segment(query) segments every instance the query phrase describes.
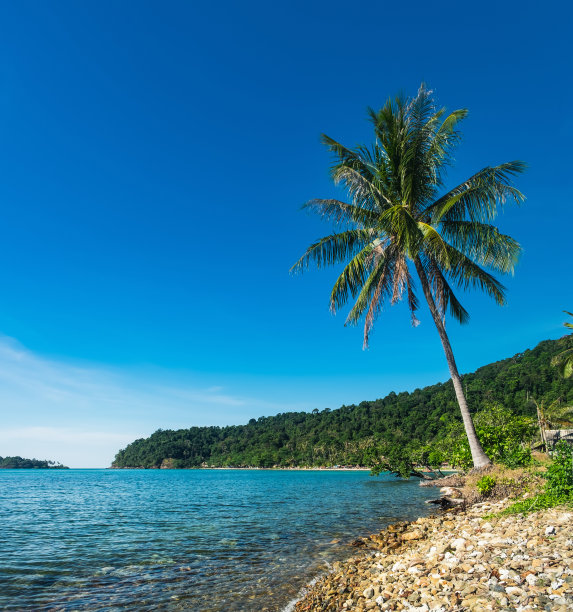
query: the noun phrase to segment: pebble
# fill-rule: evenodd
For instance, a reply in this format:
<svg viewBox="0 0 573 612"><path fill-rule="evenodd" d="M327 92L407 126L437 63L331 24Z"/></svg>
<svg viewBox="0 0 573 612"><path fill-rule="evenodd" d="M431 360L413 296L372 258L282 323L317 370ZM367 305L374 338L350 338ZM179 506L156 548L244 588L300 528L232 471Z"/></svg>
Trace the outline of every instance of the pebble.
<svg viewBox="0 0 573 612"><path fill-rule="evenodd" d="M348 612L381 611L429 612L465 611L482 612L500 610L523 612L538 610L573 610L573 514L559 507L527 515L485 519L484 516L499 512L508 504L507 500L477 504L463 511L456 509L436 517L421 518L412 523L395 523L380 533L359 539L362 545L347 562L335 564L333 572L316 582L295 606L295 612Z"/></svg>

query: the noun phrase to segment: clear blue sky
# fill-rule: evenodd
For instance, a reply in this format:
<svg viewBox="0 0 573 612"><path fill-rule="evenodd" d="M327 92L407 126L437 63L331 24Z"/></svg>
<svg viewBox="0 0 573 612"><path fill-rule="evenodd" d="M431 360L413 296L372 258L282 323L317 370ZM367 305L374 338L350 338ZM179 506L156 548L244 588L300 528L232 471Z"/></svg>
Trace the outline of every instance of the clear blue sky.
<svg viewBox="0 0 573 612"><path fill-rule="evenodd" d="M155 430L202 424L230 424L291 409L333 408L449 378L437 334L427 312L420 315L422 325L412 330L405 305L395 306L380 317L368 352L361 351L361 329L343 327L344 314L334 317L328 313L328 296L336 271L312 271L302 277L289 276L289 268L310 242L331 229L299 210L312 197L342 196L328 180L329 157L318 140L322 132L350 145L371 141L365 107L378 107L399 90L412 95L424 80L448 109L467 107L470 112L449 181L452 185L486 165L523 158L530 168L517 184L528 198L523 207L506 209L498 223L522 243L525 251L514 278L506 278L509 305L502 309L478 294L467 294L463 302L473 318L468 326L449 325L459 367L463 373L565 333L563 309L573 310L571 274L571 229L572 53L570 31L572 10L566 2L409 2L219 2L40 1L2 3L1 16L0 283L0 454L43 455L76 465L106 466L124 443Z"/></svg>

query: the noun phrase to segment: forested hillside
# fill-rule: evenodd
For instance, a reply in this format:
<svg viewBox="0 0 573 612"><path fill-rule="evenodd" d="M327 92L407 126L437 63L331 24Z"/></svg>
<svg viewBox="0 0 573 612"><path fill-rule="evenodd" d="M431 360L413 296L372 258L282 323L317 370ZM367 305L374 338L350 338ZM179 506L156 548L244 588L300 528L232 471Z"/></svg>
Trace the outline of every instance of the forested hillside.
<svg viewBox="0 0 573 612"><path fill-rule="evenodd" d="M406 443L414 440L424 444L443 435L451 422L461 420L451 381L408 392L391 393L384 398L329 410L281 414L251 420L245 425L222 427L194 427L178 430L158 430L148 438L136 440L117 454L112 467L181 468L207 466L252 467L291 466L373 465L376 461L378 447L383 441ZM573 344L573 336L555 340L548 340L529 350L504 360L484 366L474 373L463 375L463 382L472 412L482 409L492 402L500 403L518 414L535 415L533 399L546 405L558 399L565 403L573 404L573 379L564 379L550 362L554 355Z"/></svg>

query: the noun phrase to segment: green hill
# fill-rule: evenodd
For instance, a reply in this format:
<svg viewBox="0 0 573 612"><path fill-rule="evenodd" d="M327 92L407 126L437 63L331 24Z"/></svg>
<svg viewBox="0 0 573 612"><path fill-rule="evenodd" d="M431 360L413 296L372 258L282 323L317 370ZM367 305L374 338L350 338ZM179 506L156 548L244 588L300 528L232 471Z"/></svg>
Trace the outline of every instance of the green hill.
<svg viewBox="0 0 573 612"><path fill-rule="evenodd" d="M245 425L221 427L195 427L177 430L158 430L148 438L136 440L116 455L112 467L181 468L212 466L242 467L358 465L371 466L375 459L377 446L383 441L391 441L397 437L404 441L416 440L423 444L441 436L450 422L461 420L452 384L448 381L411 392L391 393L384 398L329 410L285 413L251 420ZM552 356L573 344L573 335L559 339L543 341L534 348L504 360L481 367L476 372L462 376L472 413L483 408L489 403L498 402L518 414L535 415L535 407L531 398L546 405L558 399L573 405L573 379L563 379L550 363Z"/></svg>

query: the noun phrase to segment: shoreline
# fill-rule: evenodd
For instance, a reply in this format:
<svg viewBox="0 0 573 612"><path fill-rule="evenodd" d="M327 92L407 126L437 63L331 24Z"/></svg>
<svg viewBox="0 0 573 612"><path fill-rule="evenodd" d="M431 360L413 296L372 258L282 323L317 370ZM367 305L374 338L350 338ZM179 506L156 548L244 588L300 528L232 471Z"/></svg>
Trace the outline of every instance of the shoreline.
<svg viewBox="0 0 573 612"><path fill-rule="evenodd" d="M335 562L330 572L317 577L302 590L298 600L289 601L282 612L357 611L404 610L414 612L439 612L471 610L477 612L493 610L548 610L562 612L573 609L573 509L563 507L552 508L527 515L489 516L499 512L509 504L508 500L478 503L464 511L456 509L412 522L401 522L390 525L379 533L357 539L353 544L361 543L361 549L342 562Z"/></svg>
<svg viewBox="0 0 573 612"><path fill-rule="evenodd" d="M202 470L206 471L221 470L246 471L332 471L336 472L341 471L365 471L370 472L372 468L364 467L196 467L184 468L154 467L149 468L141 467L115 467L111 466L106 468L96 468L99 469L124 470Z"/></svg>

